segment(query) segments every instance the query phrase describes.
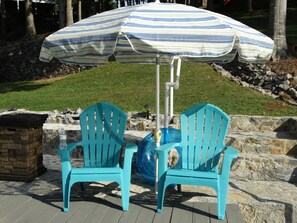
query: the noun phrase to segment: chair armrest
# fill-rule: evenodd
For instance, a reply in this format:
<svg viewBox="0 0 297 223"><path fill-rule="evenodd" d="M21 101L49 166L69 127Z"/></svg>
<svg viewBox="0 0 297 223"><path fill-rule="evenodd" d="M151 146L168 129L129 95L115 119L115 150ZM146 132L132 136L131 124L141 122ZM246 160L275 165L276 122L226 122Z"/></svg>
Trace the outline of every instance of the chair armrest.
<svg viewBox="0 0 297 223"><path fill-rule="evenodd" d="M164 144L159 147L158 146L155 150L155 153L159 154L163 153L167 153L172 149L175 147L180 146L180 143L166 143L168 144Z"/></svg>
<svg viewBox="0 0 297 223"><path fill-rule="evenodd" d="M233 159L238 157L238 150L232 147L228 146L227 145L225 149L224 156L225 156L229 157Z"/></svg>
<svg viewBox="0 0 297 223"><path fill-rule="evenodd" d="M79 142L71 143L67 144L67 148L65 149L60 149L59 147L58 151L58 155L59 154L62 156L64 156L65 153L66 155L68 151L69 153L77 147L80 146L82 146L82 142L81 141Z"/></svg>
<svg viewBox="0 0 297 223"><path fill-rule="evenodd" d="M226 176L229 177L231 164L233 159L238 157L238 150L232 147L228 146L227 145L224 152L224 156L223 158L221 174Z"/></svg>
<svg viewBox="0 0 297 223"><path fill-rule="evenodd" d="M79 146L83 146L82 143L82 141L78 142L76 142L67 144L67 151L68 149L70 153L73 149L74 149Z"/></svg>
<svg viewBox="0 0 297 223"><path fill-rule="evenodd" d="M128 152L129 153L133 153L137 152L138 148L136 144L129 142L125 142L125 153Z"/></svg>
<svg viewBox="0 0 297 223"><path fill-rule="evenodd" d="M159 147L158 146L155 150L155 155L157 155L158 171L158 180L159 182L161 178L164 178L166 171L167 173L168 167L168 152L175 147L180 146L180 143L167 143L169 144L164 144Z"/></svg>
<svg viewBox="0 0 297 223"><path fill-rule="evenodd" d="M131 169L132 160L133 156L134 153L137 152L138 148L136 144L128 142L123 143L125 144L124 159L123 169Z"/></svg>
<svg viewBox="0 0 297 223"><path fill-rule="evenodd" d="M74 149L79 146L82 146L82 142L74 142L76 143L71 143L67 144L67 148L65 149L58 149L58 153L61 157L62 165L62 170L63 174L68 174L71 170L72 169L71 165L70 152Z"/></svg>

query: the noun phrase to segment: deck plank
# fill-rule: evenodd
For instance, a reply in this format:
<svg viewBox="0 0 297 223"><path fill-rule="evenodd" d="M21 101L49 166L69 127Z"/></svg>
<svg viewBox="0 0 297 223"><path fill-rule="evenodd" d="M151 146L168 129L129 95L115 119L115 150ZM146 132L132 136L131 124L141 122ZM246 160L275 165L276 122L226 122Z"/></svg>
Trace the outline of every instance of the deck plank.
<svg viewBox="0 0 297 223"><path fill-rule="evenodd" d="M0 195L0 203L1 201L1 200L5 199L8 195Z"/></svg>
<svg viewBox="0 0 297 223"><path fill-rule="evenodd" d="M9 198L3 200L3 204L1 206L0 210L0 214L1 218L5 217L5 216L10 214L13 210L13 209L17 209L18 207L22 206L23 203L25 203L31 199L31 197L23 195L9 195Z"/></svg>
<svg viewBox="0 0 297 223"><path fill-rule="evenodd" d="M150 223L154 221L153 220L155 216L156 212L155 209L155 205L153 205L143 204L145 205L141 205L141 209L139 214L136 220L136 222L146 223Z"/></svg>
<svg viewBox="0 0 297 223"><path fill-rule="evenodd" d="M194 201L193 210L193 223L210 223L209 214L209 205L207 203L195 202Z"/></svg>
<svg viewBox="0 0 297 223"><path fill-rule="evenodd" d="M226 215L224 219L225 220L219 220L217 217L217 203L210 203L209 205L210 221L212 223L227 223L227 220ZM227 207L228 209L228 206Z"/></svg>
<svg viewBox="0 0 297 223"><path fill-rule="evenodd" d="M53 218L49 221L49 223L66 222L82 207L80 206L82 202L78 201L71 202L69 211L66 213L62 211L63 203L62 201L58 202L54 202L52 203L58 207L61 207L60 212Z"/></svg>
<svg viewBox="0 0 297 223"><path fill-rule="evenodd" d="M102 220L103 223L114 223L118 222L122 215L123 214L121 202L121 199L116 198L108 196L104 198L107 203L104 204L110 207L110 208Z"/></svg>
<svg viewBox="0 0 297 223"><path fill-rule="evenodd" d="M105 198L87 197L88 198L76 197L72 198L69 211L66 213L62 212L63 203L59 194L44 197L40 196L16 195L0 195L0 223L22 223L26 222L35 223L45 222L54 223L79 223L83 222L88 223L123 223L127 222L132 223L137 222L170 223L168 222L177 223L244 223L238 204L227 204L225 221L217 220L217 203L185 202L173 202L164 206L163 213L156 215L156 204L146 201L142 201L135 203L130 203L129 212L122 212L121 197L106 196Z"/></svg>
<svg viewBox="0 0 297 223"><path fill-rule="evenodd" d="M85 220L90 213L96 208L97 204L93 203L95 202L85 201L81 201L83 202L78 202L77 206L80 206L79 210L74 214L71 216L67 222L68 223L79 223L85 221Z"/></svg>
<svg viewBox="0 0 297 223"><path fill-rule="evenodd" d="M92 210L89 214L84 221L86 223L99 223L103 222L103 220L108 212L111 208L107 205L106 204L102 204L102 202L97 202L96 205L95 209Z"/></svg>
<svg viewBox="0 0 297 223"><path fill-rule="evenodd" d="M136 222L136 220L140 212L141 208L139 205L131 204L130 202L129 209L127 212L123 212L123 213L119 221L117 222L120 223L132 223Z"/></svg>
<svg viewBox="0 0 297 223"><path fill-rule="evenodd" d="M9 214L5 216L0 216L2 217L0 221L0 223L2 223L15 222L23 216L23 215L32 210L39 204L38 201L32 198L26 201L28 202L21 203L23 204L17 207L12 207L12 209L9 213Z"/></svg>
<svg viewBox="0 0 297 223"><path fill-rule="evenodd" d="M16 223L20 223L27 222L34 223L47 222L49 221L57 215L61 210L55 206L51 205L50 203L45 200L41 198L38 198L41 200L37 200L38 204L36 205L34 209L31 210L26 213L20 218L16 221Z"/></svg>
<svg viewBox="0 0 297 223"><path fill-rule="evenodd" d="M179 203L181 202L176 202L174 207L173 210L171 220L172 223L190 222L192 222L193 216L193 202L185 202Z"/></svg>
<svg viewBox="0 0 297 223"><path fill-rule="evenodd" d="M227 207L226 214L228 221L228 223L244 223L243 217L240 211L240 209L238 205L236 204L229 204Z"/></svg>
<svg viewBox="0 0 297 223"><path fill-rule="evenodd" d="M170 204L166 205L163 206L163 212L161 213L156 213L153 221L155 223L159 223L170 222L173 209L174 204L172 201Z"/></svg>
<svg viewBox="0 0 297 223"><path fill-rule="evenodd" d="M5 206L5 205L6 200L8 200L8 195L2 195L0 198L0 210L4 208Z"/></svg>

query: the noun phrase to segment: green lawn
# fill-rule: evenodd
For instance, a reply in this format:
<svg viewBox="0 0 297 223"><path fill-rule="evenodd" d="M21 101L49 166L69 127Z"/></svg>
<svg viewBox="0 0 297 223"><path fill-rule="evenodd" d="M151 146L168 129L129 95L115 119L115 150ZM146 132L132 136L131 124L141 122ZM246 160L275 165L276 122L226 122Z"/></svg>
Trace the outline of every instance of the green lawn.
<svg viewBox="0 0 297 223"><path fill-rule="evenodd" d="M39 111L47 111L57 109L62 111L67 108L75 109L79 107L84 108L92 104L103 101L114 103L126 111L143 111L145 104L150 103L155 108L155 65L122 65L115 62L111 62L105 66L93 69L80 73L57 79L37 81L8 83L0 83L0 109L7 109L13 107ZM180 113L190 106L199 103L205 102L212 103L220 107L229 114L270 115L297 115L297 107L289 105L281 101L263 95L253 90L238 85L217 74L207 64L189 63L182 63L180 90L175 91L175 113ZM164 66L161 66L161 112L163 112L163 96L164 82L169 80L169 66Z"/></svg>

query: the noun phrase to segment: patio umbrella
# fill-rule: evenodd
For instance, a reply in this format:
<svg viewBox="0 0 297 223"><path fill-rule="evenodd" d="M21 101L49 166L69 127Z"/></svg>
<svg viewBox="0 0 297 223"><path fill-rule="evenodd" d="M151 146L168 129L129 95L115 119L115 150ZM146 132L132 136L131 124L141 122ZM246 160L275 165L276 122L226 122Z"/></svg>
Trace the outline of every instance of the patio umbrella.
<svg viewBox="0 0 297 223"><path fill-rule="evenodd" d="M263 34L233 19L214 12L181 4L167 3L158 2L119 8L101 13L82 20L70 26L53 33L44 40L40 54L40 60L48 62L54 57L64 63L86 65L99 65L107 63L109 58L114 56L118 62L123 63L156 64L156 128L160 129L159 110L159 65L163 63L172 63L174 58L199 62L230 62L238 55L238 61L249 63L260 63L269 60L273 50L274 45L272 40ZM176 84L169 84L169 89L178 85L178 80Z"/></svg>
<svg viewBox="0 0 297 223"><path fill-rule="evenodd" d="M108 62L109 57L114 56L119 63L134 63L145 64L152 63L157 64L156 72L158 81L159 72L158 65L161 63L170 63L173 57L178 57L184 60L188 60L200 62L231 62L237 53L239 61L250 63L260 63L268 60L273 50L273 41L263 34L241 23L223 15L202 9L180 4L164 3L152 3L120 8L98 14L80 21L68 27L66 27L52 34L45 39L42 46L40 54L40 60L48 62L54 57L64 63L86 65L100 65ZM159 90L157 85L157 101L156 105L157 121L157 128L159 128L159 104L158 106Z"/></svg>

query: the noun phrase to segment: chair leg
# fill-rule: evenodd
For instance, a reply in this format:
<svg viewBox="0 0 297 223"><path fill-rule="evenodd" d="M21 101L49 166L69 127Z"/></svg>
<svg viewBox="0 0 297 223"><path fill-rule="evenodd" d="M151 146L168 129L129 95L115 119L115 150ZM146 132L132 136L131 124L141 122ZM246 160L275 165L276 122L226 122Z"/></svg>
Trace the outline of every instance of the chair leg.
<svg viewBox="0 0 297 223"><path fill-rule="evenodd" d="M62 191L63 189L63 201L64 205L63 210L64 212L68 212L70 203L70 193L71 185L70 187L69 182L67 179L64 185L63 183L62 189L63 187Z"/></svg>
<svg viewBox="0 0 297 223"><path fill-rule="evenodd" d="M162 213L163 209L164 200L165 194L166 189L164 183L164 179L160 178L162 179L159 179L158 184L158 200L157 211L158 213Z"/></svg>
<svg viewBox="0 0 297 223"><path fill-rule="evenodd" d="M218 213L218 219L223 220L224 220L225 216L226 207L227 199L227 195L228 189L226 188L222 188L221 191L218 192L218 207L217 205Z"/></svg>
<svg viewBox="0 0 297 223"><path fill-rule="evenodd" d="M130 190L130 185L124 182L123 181L121 186L122 200L122 207L123 211L128 211L129 207Z"/></svg>

